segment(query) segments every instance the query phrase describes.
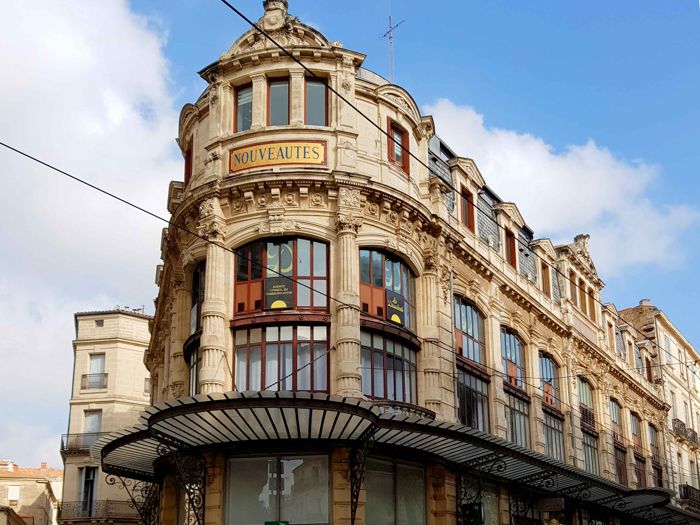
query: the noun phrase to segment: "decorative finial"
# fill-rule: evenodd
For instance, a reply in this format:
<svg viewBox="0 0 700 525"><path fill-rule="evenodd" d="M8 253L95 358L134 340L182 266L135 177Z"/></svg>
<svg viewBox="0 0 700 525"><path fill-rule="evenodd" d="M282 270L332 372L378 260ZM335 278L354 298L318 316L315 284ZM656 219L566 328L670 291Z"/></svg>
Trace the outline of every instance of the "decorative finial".
<svg viewBox="0 0 700 525"><path fill-rule="evenodd" d="M263 6L266 12L273 9L282 9L286 12L288 9L288 0L263 0Z"/></svg>

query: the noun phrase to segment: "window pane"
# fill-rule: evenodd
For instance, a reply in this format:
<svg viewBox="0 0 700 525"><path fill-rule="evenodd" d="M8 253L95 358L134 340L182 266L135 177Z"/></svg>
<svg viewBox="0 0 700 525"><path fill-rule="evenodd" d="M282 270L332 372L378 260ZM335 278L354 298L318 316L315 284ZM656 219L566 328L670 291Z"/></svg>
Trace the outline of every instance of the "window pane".
<svg viewBox="0 0 700 525"><path fill-rule="evenodd" d="M279 345L274 343L267 343L266 348L266 364L265 389L275 390L279 390L279 385L277 382L279 378L278 374L279 366Z"/></svg>
<svg viewBox="0 0 700 525"><path fill-rule="evenodd" d="M259 243L255 243L251 246L250 253L251 279L261 279L262 277L263 266L262 255L262 245Z"/></svg>
<svg viewBox="0 0 700 525"><path fill-rule="evenodd" d="M362 391L363 395L372 396L371 383L371 350L363 345L361 352L361 369L362 387Z"/></svg>
<svg viewBox="0 0 700 525"><path fill-rule="evenodd" d="M253 459L230 459L228 466L228 495L227 500L230 504L226 505L227 513L226 523L233 525L255 525L276 520L278 504L275 474L276 466L276 458L255 458Z"/></svg>
<svg viewBox="0 0 700 525"><path fill-rule="evenodd" d="M396 512L399 524L422 525L426 523L425 502L425 486L424 471L422 468L398 464L396 476L397 490Z"/></svg>
<svg viewBox="0 0 700 525"><path fill-rule="evenodd" d="M309 343L299 343L297 347L297 390L309 390L311 386L311 367L309 366L311 349Z"/></svg>
<svg viewBox="0 0 700 525"><path fill-rule="evenodd" d="M315 277L324 277L327 275L326 270L326 263L327 259L326 252L326 246L324 243L314 242L313 245L313 256L314 260L313 269L313 273Z"/></svg>
<svg viewBox="0 0 700 525"><path fill-rule="evenodd" d="M279 271L282 275L287 276L293 276L293 245L291 240L280 245L280 266Z"/></svg>
<svg viewBox="0 0 700 525"><path fill-rule="evenodd" d="M311 336L311 327L309 326L298 326L297 329L297 339L300 341L309 341Z"/></svg>
<svg viewBox="0 0 700 525"><path fill-rule="evenodd" d="M329 493L328 460L327 456L307 456L309 457L287 458L281 458L281 478L280 482L281 502L281 513L280 517L282 521L300 525L329 523Z"/></svg>
<svg viewBox="0 0 700 525"><path fill-rule="evenodd" d="M314 288L313 297L313 305L316 307L321 307L327 305L327 297L326 295L327 291L326 280L315 280L313 283L313 290Z"/></svg>
<svg viewBox="0 0 700 525"><path fill-rule="evenodd" d="M303 239L297 239L297 275L302 276L310 276L311 250L311 241Z"/></svg>
<svg viewBox="0 0 700 525"><path fill-rule="evenodd" d="M395 523L394 486L394 480L393 465L387 462L383 462L371 459L367 459L365 480L366 492L365 521L367 525L386 525Z"/></svg>
<svg viewBox="0 0 700 525"><path fill-rule="evenodd" d="M326 113L326 87L324 82L316 80L307 79L306 84L306 124L311 125L324 126L327 124Z"/></svg>
<svg viewBox="0 0 700 525"><path fill-rule="evenodd" d="M372 277L373 285L380 288L384 286L382 267L382 257L380 253L376 252L372 252Z"/></svg>
<svg viewBox="0 0 700 525"><path fill-rule="evenodd" d="M237 98L236 119L237 119L236 126L236 131L244 131L250 129L252 122L252 86L236 89Z"/></svg>
<svg viewBox="0 0 700 525"><path fill-rule="evenodd" d="M374 397L384 398L384 363L383 354L379 352L374 352Z"/></svg>
<svg viewBox="0 0 700 525"><path fill-rule="evenodd" d="M392 289L393 285L393 266L391 261L385 258L385 287L390 290Z"/></svg>
<svg viewBox="0 0 700 525"><path fill-rule="evenodd" d="M325 326L314 326L313 331L314 340L317 341L325 341L327 338L327 327Z"/></svg>
<svg viewBox="0 0 700 525"><path fill-rule="evenodd" d="M370 252L367 250L360 250L360 274L361 282L369 284L370 282Z"/></svg>
<svg viewBox="0 0 700 525"><path fill-rule="evenodd" d="M245 347L239 347L236 351L236 357L235 361L236 373L235 377L236 387L238 391L244 391L248 389L246 378L247 368L246 356L247 352Z"/></svg>
<svg viewBox="0 0 700 525"><path fill-rule="evenodd" d="M270 242L267 242L267 252L266 277L275 277L279 275L279 254L280 248L278 244Z"/></svg>
<svg viewBox="0 0 700 525"><path fill-rule="evenodd" d="M308 279L299 279L296 285L297 293L297 307L311 307L311 281Z"/></svg>
<svg viewBox="0 0 700 525"><path fill-rule="evenodd" d="M257 391L261 390L261 373L262 369L261 364L261 349L259 345L250 346L250 376L249 389Z"/></svg>
<svg viewBox="0 0 700 525"><path fill-rule="evenodd" d="M394 157L397 162L401 162L403 158L403 150L402 148L403 132L395 128L392 128L392 135L394 139L393 143L394 153Z"/></svg>
<svg viewBox="0 0 700 525"><path fill-rule="evenodd" d="M291 390L293 389L292 350L292 343L285 343L280 346L281 355L280 360L280 389L285 390Z"/></svg>
<svg viewBox="0 0 700 525"><path fill-rule="evenodd" d="M289 85L287 80L281 81L270 82L269 87L269 121L270 125L287 125L289 122Z"/></svg>
<svg viewBox="0 0 700 525"><path fill-rule="evenodd" d="M313 364L314 370L314 381L313 390L327 390L327 366L328 361L327 348L327 343L314 343L314 358L315 360Z"/></svg>
<svg viewBox="0 0 700 525"><path fill-rule="evenodd" d="M248 273L250 250L249 248L245 248L237 251L236 262L236 278L237 282L244 282L248 280Z"/></svg>

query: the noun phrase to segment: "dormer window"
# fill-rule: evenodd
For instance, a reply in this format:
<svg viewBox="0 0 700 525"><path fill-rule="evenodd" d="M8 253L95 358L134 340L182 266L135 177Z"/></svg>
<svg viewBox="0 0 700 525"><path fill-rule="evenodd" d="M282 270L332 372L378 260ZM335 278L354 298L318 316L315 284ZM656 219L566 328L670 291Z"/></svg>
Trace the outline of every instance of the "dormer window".
<svg viewBox="0 0 700 525"><path fill-rule="evenodd" d="M408 152L409 146L409 140L407 131L393 120L388 119L388 131L390 138L388 138L388 157L390 162L396 165L405 173L409 175L410 157Z"/></svg>
<svg viewBox="0 0 700 525"><path fill-rule="evenodd" d="M506 261L511 267L516 268L516 242L514 233L509 230L505 230L505 239Z"/></svg>
<svg viewBox="0 0 700 525"><path fill-rule="evenodd" d="M290 100L289 79L284 79L278 79L270 80L268 86L268 125L272 126L289 125L289 112Z"/></svg>
<svg viewBox="0 0 700 525"><path fill-rule="evenodd" d="M252 125L252 106L253 96L252 85L250 84L235 88L235 131L238 132L249 130Z"/></svg>
<svg viewBox="0 0 700 525"><path fill-rule="evenodd" d="M305 86L305 124L313 126L328 126L328 93L325 81L319 79L307 78Z"/></svg>
<svg viewBox="0 0 700 525"><path fill-rule="evenodd" d="M474 209L475 211L473 194L470 192L463 186L461 189L460 202L460 218L463 225L469 229L472 233L475 232L475 218Z"/></svg>

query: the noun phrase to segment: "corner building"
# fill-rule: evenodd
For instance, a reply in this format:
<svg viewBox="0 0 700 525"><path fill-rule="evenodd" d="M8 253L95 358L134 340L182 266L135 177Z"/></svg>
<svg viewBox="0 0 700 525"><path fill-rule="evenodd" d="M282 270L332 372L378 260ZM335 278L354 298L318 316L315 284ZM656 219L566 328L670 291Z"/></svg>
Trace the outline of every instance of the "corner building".
<svg viewBox="0 0 700 525"><path fill-rule="evenodd" d="M199 73L209 85L197 102L182 108L178 141L184 155L184 180L170 183L167 206L177 227L164 230L156 312L147 357L155 398L138 425L100 439L91 451L107 472L124 480L145 523L246 525L268 523L401 525L488 523L692 523L697 517L671 505L661 455L667 406L659 400L659 386L615 355L613 311L598 307L602 283L589 256L587 235L563 247L535 238L514 203L503 202L489 189L473 160L456 156L436 134L433 119L421 114L410 93L362 67L364 55L346 49L288 14L286 1L267 0L259 26L316 74L311 76L253 28L243 35L215 62ZM615 431L609 422L613 398L619 406ZM394 139L390 140L349 105L353 105Z"/></svg>

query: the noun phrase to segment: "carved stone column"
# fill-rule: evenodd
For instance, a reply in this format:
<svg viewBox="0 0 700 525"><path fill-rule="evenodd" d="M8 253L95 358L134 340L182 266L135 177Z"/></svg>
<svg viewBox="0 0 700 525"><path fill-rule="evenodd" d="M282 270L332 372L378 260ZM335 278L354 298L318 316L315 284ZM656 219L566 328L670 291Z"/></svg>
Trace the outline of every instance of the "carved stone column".
<svg viewBox="0 0 700 525"><path fill-rule="evenodd" d="M422 372L422 386L419 376L419 402L422 400L425 407L442 416L441 364L440 360L441 350L439 338L438 315L441 297L438 278L439 258L437 253L429 253L424 260L424 272L420 278L419 295L417 302L421 333L423 341L419 358L419 373Z"/></svg>
<svg viewBox="0 0 700 525"><path fill-rule="evenodd" d="M359 258L356 241L358 231L362 224L362 218L358 213L360 206L359 190L340 188L339 210L336 218L337 238L336 271L338 285L334 297L340 300L336 303L336 312L337 320L335 325L336 355L336 386L338 395L352 397L361 397L360 317L359 298Z"/></svg>
<svg viewBox="0 0 700 525"><path fill-rule="evenodd" d="M169 377L167 398L178 398L186 394L185 386L187 382L187 368L183 354L183 346L188 335L190 303L188 290L186 285L184 273L181 268L174 271L173 282L173 291L174 297L170 325L170 352Z"/></svg>
<svg viewBox="0 0 700 525"><path fill-rule="evenodd" d="M290 72L290 98L291 102L290 107L290 124L294 126L304 125L305 117L304 113L305 111L305 92L304 94L305 87L304 70Z"/></svg>
<svg viewBox="0 0 700 525"><path fill-rule="evenodd" d="M253 96L251 129L260 129L266 126L267 94L267 83L265 75L261 74L251 75L252 83L252 92Z"/></svg>
<svg viewBox="0 0 700 525"><path fill-rule="evenodd" d="M200 211L199 234L212 241L207 246L204 299L202 307L201 320L202 330L200 344L201 362L199 376L200 393L205 394L223 391L226 383L227 364L225 352L227 315L226 310L226 262L227 252L222 246L224 230L224 219L218 198L211 198L201 203Z"/></svg>

